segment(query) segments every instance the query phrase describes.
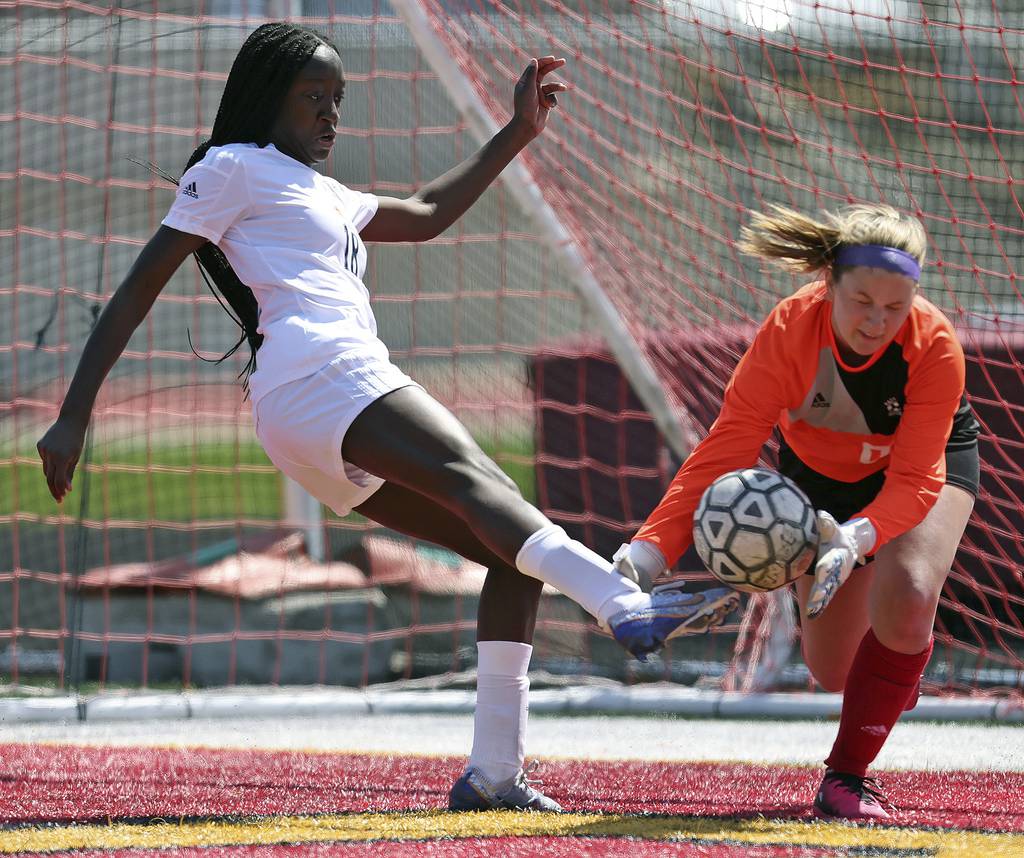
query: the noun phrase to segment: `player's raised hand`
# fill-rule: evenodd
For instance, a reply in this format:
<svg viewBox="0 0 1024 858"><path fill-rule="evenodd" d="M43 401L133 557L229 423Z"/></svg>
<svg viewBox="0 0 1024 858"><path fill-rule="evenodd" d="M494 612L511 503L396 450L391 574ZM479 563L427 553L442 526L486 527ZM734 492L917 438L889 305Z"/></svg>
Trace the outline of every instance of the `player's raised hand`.
<svg viewBox="0 0 1024 858"><path fill-rule="evenodd" d="M85 428L77 426L73 422L60 418L52 425L37 444L37 451L42 461L42 466L50 493L59 504L72 488L72 478L84 445Z"/></svg>
<svg viewBox="0 0 1024 858"><path fill-rule="evenodd" d="M534 136L539 135L545 126L549 112L557 106L557 93L566 91L568 87L563 83L550 81L545 83L545 77L567 64L565 59L548 56L532 59L516 84L514 94L514 115Z"/></svg>
<svg viewBox="0 0 1024 858"><path fill-rule="evenodd" d="M816 514L819 537L819 550L814 572L815 581L809 594L806 611L808 617L812 619L820 615L828 605L841 585L848 579L856 564L864 562L864 558L874 545L877 539L875 528L867 518L857 518L840 525L831 514L820 509Z"/></svg>

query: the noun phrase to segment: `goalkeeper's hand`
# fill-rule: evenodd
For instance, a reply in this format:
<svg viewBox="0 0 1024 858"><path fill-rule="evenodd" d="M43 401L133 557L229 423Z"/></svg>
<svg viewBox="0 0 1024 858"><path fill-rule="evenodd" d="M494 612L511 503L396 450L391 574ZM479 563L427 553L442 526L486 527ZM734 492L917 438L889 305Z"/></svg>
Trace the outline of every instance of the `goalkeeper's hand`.
<svg viewBox="0 0 1024 858"><path fill-rule="evenodd" d="M819 550L814 572L815 581L809 595L806 612L812 620L824 611L841 585L848 579L855 565L862 562L877 540L876 530L869 519L861 517L849 521L841 525L827 511L819 510L816 514L819 537Z"/></svg>
<svg viewBox="0 0 1024 858"><path fill-rule="evenodd" d="M652 582L667 570L667 562L659 549L652 543L642 540L638 540L620 546L612 558L614 571L637 584L645 591L650 592Z"/></svg>

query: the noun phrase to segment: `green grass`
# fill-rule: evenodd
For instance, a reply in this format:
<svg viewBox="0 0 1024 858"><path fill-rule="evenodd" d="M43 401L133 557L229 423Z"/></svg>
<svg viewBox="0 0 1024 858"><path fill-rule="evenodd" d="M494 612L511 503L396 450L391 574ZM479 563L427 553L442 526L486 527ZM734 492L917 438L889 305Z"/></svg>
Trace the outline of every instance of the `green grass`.
<svg viewBox="0 0 1024 858"><path fill-rule="evenodd" d="M102 683L93 680L81 681L77 689L71 688L71 676L66 676L63 686L59 683L57 677L52 675L19 675L17 686L11 685L11 674L0 673L0 698L24 698L45 699L50 697L67 696L77 693L85 698L91 697L102 693L113 694L120 692L140 692L140 684L113 683L109 682ZM187 686L179 681L148 682L145 689L156 692L179 692L193 690L193 686Z"/></svg>
<svg viewBox="0 0 1024 858"><path fill-rule="evenodd" d="M89 497L87 518L187 521L234 518L273 519L281 515L282 505L279 475L256 442L237 445L211 444L154 447L149 450L123 447L95 448L88 467ZM0 485L10 485L10 490L0 492L0 514L21 513L45 516L55 514L59 508L49 495L40 466L33 464L0 465ZM80 466L72 492L64 502L64 513L78 516L84 482Z"/></svg>
<svg viewBox="0 0 1024 858"><path fill-rule="evenodd" d="M256 441L238 444L163 445L146 449L118 446L94 449L89 469L89 500L86 517L94 519L189 521L246 519L274 520L283 516L282 478ZM61 510L49 495L40 465L33 462L0 463L0 515L52 516ZM517 483L526 498L534 501L533 443L530 437L514 437L481 445ZM78 517L84 481L81 471L75 477L73 490L64 503L64 514Z"/></svg>

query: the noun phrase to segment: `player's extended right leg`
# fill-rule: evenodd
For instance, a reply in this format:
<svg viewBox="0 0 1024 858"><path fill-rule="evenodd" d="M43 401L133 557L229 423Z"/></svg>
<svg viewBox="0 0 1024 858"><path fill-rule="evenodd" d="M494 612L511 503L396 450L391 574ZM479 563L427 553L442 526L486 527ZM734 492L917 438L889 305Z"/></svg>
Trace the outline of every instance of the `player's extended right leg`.
<svg viewBox="0 0 1024 858"><path fill-rule="evenodd" d="M685 592L679 582L654 587L649 606L623 611L609 618L607 625L613 636L624 648L641 661L646 661L646 656L658 650L670 639L678 636L702 633L722 624L727 616L738 607L740 598L737 592L729 588L712 588L701 591Z"/></svg>

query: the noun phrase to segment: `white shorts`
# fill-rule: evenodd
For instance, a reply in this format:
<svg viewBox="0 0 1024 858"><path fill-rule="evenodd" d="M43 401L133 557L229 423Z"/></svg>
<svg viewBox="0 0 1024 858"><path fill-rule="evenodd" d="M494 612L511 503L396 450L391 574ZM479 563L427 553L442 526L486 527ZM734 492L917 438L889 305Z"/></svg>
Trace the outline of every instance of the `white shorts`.
<svg viewBox="0 0 1024 858"><path fill-rule="evenodd" d="M276 467L340 516L344 516L374 493L385 481L343 461L341 453L342 441L350 425L366 406L387 393L417 383L391 363L354 356L339 358L312 375L280 385L261 397L254 407L255 432L265 451Z"/></svg>

